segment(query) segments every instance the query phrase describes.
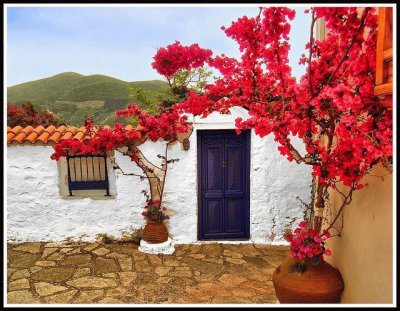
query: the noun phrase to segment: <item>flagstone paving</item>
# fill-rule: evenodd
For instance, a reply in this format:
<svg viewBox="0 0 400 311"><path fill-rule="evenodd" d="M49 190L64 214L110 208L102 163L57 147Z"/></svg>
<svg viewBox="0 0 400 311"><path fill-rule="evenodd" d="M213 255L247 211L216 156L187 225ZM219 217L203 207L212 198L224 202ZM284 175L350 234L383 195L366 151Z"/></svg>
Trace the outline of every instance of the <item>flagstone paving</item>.
<svg viewBox="0 0 400 311"><path fill-rule="evenodd" d="M187 244L175 245L176 251L171 255L157 254L146 254L139 251L138 246L132 243L117 243L109 244L93 243L60 242L56 243L36 243L8 244L7 259L8 290L7 303L12 304L245 304L278 304L272 284L272 272L288 255L289 249L285 246L277 246L246 244Z"/></svg>

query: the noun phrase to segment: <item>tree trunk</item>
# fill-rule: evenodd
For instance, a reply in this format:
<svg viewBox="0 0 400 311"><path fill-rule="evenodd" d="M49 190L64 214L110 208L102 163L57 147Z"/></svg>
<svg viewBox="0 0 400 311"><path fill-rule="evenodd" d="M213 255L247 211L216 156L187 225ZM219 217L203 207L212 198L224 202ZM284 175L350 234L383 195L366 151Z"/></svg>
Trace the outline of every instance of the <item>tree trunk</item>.
<svg viewBox="0 0 400 311"><path fill-rule="evenodd" d="M324 204L325 204L323 196L324 188L324 187L317 179L317 185L316 190L317 188L316 195L315 206L313 206L314 210L314 218L313 229L318 230L316 231L320 232L322 224L323 214Z"/></svg>
<svg viewBox="0 0 400 311"><path fill-rule="evenodd" d="M143 171L146 175L149 182L150 188L150 197L152 201L162 201L162 197L164 188L166 172L166 166L163 162L162 169L156 166L147 160L141 151L137 147L133 147L133 152L138 159L137 164Z"/></svg>

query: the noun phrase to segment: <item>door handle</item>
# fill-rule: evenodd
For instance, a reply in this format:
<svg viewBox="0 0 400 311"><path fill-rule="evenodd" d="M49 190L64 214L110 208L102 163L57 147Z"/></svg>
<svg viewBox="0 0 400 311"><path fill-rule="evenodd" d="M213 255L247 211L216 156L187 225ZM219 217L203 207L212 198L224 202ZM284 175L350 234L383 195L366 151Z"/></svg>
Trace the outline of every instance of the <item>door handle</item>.
<svg viewBox="0 0 400 311"><path fill-rule="evenodd" d="M222 168L225 168L226 164L226 161L224 160L222 160L221 164Z"/></svg>

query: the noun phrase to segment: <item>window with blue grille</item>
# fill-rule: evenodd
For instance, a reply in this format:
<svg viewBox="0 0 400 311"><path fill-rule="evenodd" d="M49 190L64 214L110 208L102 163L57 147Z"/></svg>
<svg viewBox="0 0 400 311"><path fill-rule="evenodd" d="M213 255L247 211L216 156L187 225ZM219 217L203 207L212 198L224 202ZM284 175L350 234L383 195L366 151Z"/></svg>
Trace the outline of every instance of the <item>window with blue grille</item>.
<svg viewBox="0 0 400 311"><path fill-rule="evenodd" d="M67 155L68 175L68 184L69 196L74 196L73 191L80 190L105 190L105 196L110 196L109 185L109 179L107 165L107 155Z"/></svg>

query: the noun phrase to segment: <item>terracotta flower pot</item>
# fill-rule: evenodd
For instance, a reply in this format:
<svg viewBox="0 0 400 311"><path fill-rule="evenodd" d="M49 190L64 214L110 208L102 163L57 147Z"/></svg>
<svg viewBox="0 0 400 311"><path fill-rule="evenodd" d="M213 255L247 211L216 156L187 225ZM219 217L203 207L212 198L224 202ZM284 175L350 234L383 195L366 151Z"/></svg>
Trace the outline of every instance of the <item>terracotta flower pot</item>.
<svg viewBox="0 0 400 311"><path fill-rule="evenodd" d="M148 221L144 228L143 233L143 240L149 243L162 243L168 240L168 231L164 223L165 222L162 222Z"/></svg>
<svg viewBox="0 0 400 311"><path fill-rule="evenodd" d="M276 295L280 303L336 303L340 302L340 297L344 287L343 279L339 271L326 262L321 257L321 262L317 265L313 265L309 259L303 261L293 258L289 258L283 263L277 267L273 274L272 280L275 289ZM300 272L298 267L300 263L304 264L302 272Z"/></svg>

